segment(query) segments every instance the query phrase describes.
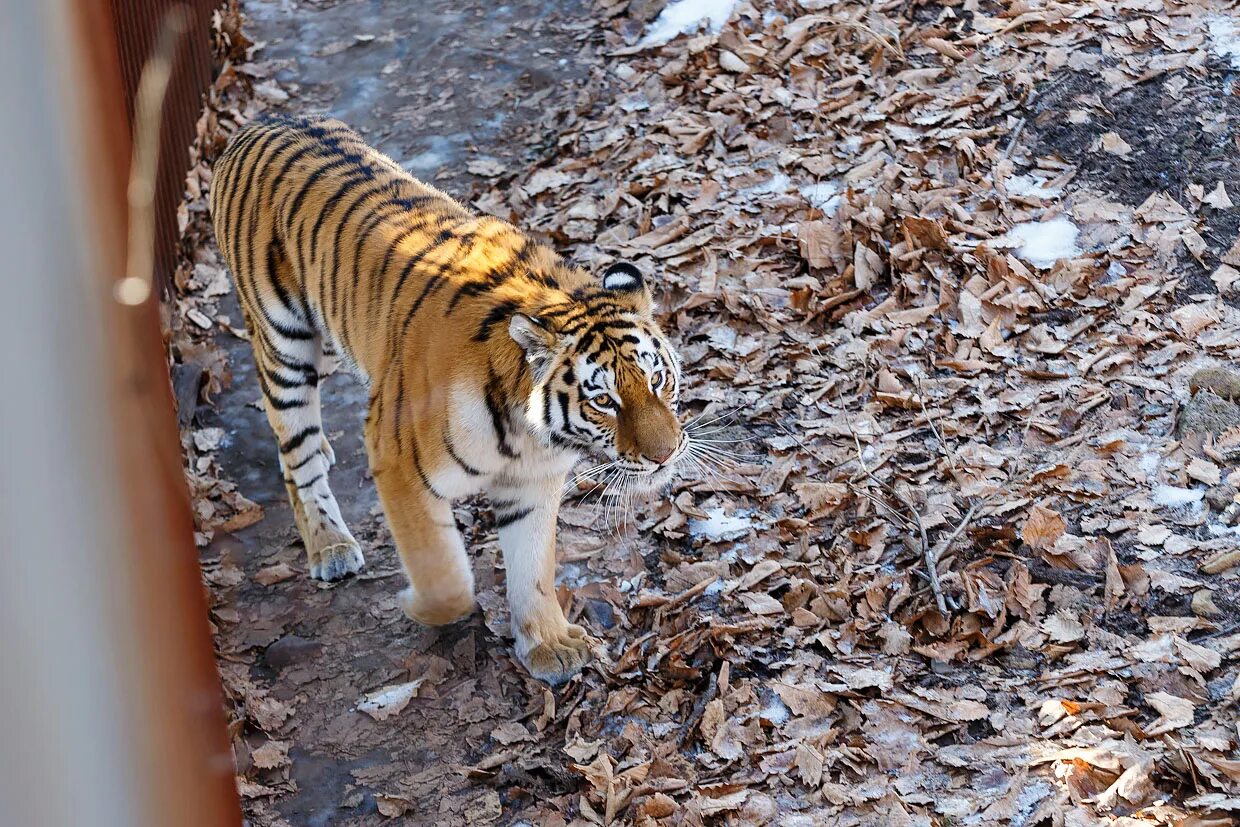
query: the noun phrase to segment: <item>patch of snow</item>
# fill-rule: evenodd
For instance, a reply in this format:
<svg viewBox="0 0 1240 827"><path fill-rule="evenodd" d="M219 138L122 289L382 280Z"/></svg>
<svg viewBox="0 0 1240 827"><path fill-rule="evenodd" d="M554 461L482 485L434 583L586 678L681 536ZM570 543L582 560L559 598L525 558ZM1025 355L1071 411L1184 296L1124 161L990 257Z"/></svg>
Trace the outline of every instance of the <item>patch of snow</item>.
<svg viewBox="0 0 1240 827"><path fill-rule="evenodd" d="M787 22L787 17L783 14L770 9L763 11L763 22L764 26L769 27L778 22Z"/></svg>
<svg viewBox="0 0 1240 827"><path fill-rule="evenodd" d="M1169 508L1181 508L1199 503L1204 497L1205 491L1201 489L1191 489L1167 485L1159 485L1154 488L1152 498L1155 503L1161 506Z"/></svg>
<svg viewBox="0 0 1240 827"><path fill-rule="evenodd" d="M716 596L722 593L726 585L723 578L715 578L717 579L707 586L703 593L703 595L709 597Z"/></svg>
<svg viewBox="0 0 1240 827"><path fill-rule="evenodd" d="M789 177L782 173L776 173L768 180L760 184L744 189L743 192L747 194L782 194L786 193L791 182Z"/></svg>
<svg viewBox="0 0 1240 827"><path fill-rule="evenodd" d="M706 511L707 519L690 519L687 524L691 535L695 537L704 537L714 541L736 539L746 535L752 524L748 518L739 514L730 516L726 515L722 507Z"/></svg>
<svg viewBox="0 0 1240 827"><path fill-rule="evenodd" d="M416 695L421 684L425 681L425 676L409 682L387 686L367 694L358 702L357 709L369 715L376 720L382 721L401 712Z"/></svg>
<svg viewBox="0 0 1240 827"><path fill-rule="evenodd" d="M863 138L859 135L852 135L845 138L844 145L848 152L854 154L861 150Z"/></svg>
<svg viewBox="0 0 1240 827"><path fill-rule="evenodd" d="M1208 28L1213 46L1212 50L1215 55L1228 60L1233 68L1240 69L1240 26L1234 18L1223 16L1215 16L1208 19Z"/></svg>
<svg viewBox="0 0 1240 827"><path fill-rule="evenodd" d="M1217 537L1224 536L1233 536L1240 537L1240 525L1230 526L1215 522L1212 522L1207 525L1207 530L1211 536Z"/></svg>
<svg viewBox="0 0 1240 827"><path fill-rule="evenodd" d="M653 735L658 738L664 738L679 728L679 724L671 721L653 723L650 728Z"/></svg>
<svg viewBox="0 0 1240 827"><path fill-rule="evenodd" d="M1048 186L1047 179L1033 175L1015 175L1008 178L1005 183L1005 188L1010 195L1038 197L1046 199L1055 198L1062 194L1064 188Z"/></svg>
<svg viewBox="0 0 1240 827"><path fill-rule="evenodd" d="M1048 268L1061 259L1070 258L1080 255L1083 251L1076 243L1079 231L1075 224L1066 216L1062 215L1048 221L1019 224L1012 228L1007 237L1018 244L1016 254L1024 260L1041 268Z"/></svg>
<svg viewBox="0 0 1240 827"><path fill-rule="evenodd" d="M666 6L650 26L646 34L637 46L642 48L663 45L679 35L697 30L704 22L711 33L718 35L738 4L738 0L675 0Z"/></svg>
<svg viewBox="0 0 1240 827"><path fill-rule="evenodd" d="M1140 457L1139 466L1142 472L1148 477L1152 477L1161 465L1162 459L1159 454L1152 452L1147 452Z"/></svg>
<svg viewBox="0 0 1240 827"><path fill-rule="evenodd" d="M761 718L769 721L776 726L782 725L788 721L790 717L790 708L775 694L759 713Z"/></svg>
<svg viewBox="0 0 1240 827"><path fill-rule="evenodd" d="M801 186L799 191L813 207L821 211L828 217L833 216L841 203L841 187L837 182L828 181Z"/></svg>
<svg viewBox="0 0 1240 827"><path fill-rule="evenodd" d="M799 231L799 224L792 222L783 224L779 225L768 224L764 225L756 231L758 236L765 237L774 237L794 235Z"/></svg>

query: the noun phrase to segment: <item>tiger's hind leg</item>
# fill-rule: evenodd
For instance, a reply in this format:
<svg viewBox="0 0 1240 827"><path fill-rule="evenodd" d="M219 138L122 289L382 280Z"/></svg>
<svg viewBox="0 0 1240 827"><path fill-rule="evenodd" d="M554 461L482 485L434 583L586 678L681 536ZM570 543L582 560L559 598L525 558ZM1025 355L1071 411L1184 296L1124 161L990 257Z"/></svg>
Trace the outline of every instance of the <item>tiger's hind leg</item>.
<svg viewBox="0 0 1240 827"><path fill-rule="evenodd" d="M365 562L359 545L349 532L328 482L328 470L334 458L322 427L319 380L323 343L306 306L293 287L298 282L280 242L254 237L255 252L237 280L250 331L257 371L268 417L277 440L281 471L306 551L311 578L333 581L360 570Z"/></svg>
<svg viewBox="0 0 1240 827"><path fill-rule="evenodd" d="M253 337L256 362L268 417L278 442L281 470L297 524L306 550L311 578L328 581L337 580L360 570L365 563L362 551L345 524L338 504L329 486L328 473L333 456L322 427L318 368L320 347L318 336L293 324L294 320L280 319L278 325L264 324L259 335ZM267 317L276 311L269 307Z"/></svg>

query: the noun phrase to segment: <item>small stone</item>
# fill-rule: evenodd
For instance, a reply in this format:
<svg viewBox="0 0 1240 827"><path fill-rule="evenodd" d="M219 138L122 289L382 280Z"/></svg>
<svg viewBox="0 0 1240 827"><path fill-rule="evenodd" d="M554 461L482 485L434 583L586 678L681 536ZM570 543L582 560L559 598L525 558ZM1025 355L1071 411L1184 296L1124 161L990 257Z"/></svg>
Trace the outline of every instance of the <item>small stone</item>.
<svg viewBox="0 0 1240 827"><path fill-rule="evenodd" d="M1215 510L1220 511L1226 509L1233 501L1237 493L1237 489L1229 484L1220 484L1208 488L1205 494L1205 501Z"/></svg>
<svg viewBox="0 0 1240 827"><path fill-rule="evenodd" d="M584 612L590 619L593 624L605 629L610 629L614 627L616 622L613 608L609 602L592 598L585 601Z"/></svg>
<svg viewBox="0 0 1240 827"><path fill-rule="evenodd" d="M1240 398L1240 373L1226 368L1218 367L1200 369L1189 378L1189 387L1190 393L1195 395L1199 390L1207 390L1224 399L1232 400Z"/></svg>
<svg viewBox="0 0 1240 827"><path fill-rule="evenodd" d="M1223 398L1205 387L1201 387L1195 394L1180 414L1179 434L1183 436L1191 433L1210 434L1216 437L1227 431L1240 426L1240 406Z"/></svg>
<svg viewBox="0 0 1240 827"><path fill-rule="evenodd" d="M265 649L265 659L269 667L279 671L295 664L307 661L317 656L322 651L322 644L316 641L306 639L299 636L290 634L283 637Z"/></svg>

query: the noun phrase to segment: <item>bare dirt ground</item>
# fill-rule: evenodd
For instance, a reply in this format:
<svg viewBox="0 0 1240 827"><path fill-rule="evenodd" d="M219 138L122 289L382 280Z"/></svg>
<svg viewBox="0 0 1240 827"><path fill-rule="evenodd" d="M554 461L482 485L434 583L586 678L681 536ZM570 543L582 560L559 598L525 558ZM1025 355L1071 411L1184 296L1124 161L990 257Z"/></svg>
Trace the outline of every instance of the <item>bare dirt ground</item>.
<svg viewBox="0 0 1240 827"><path fill-rule="evenodd" d="M284 795L256 795L249 805L252 824L363 825L382 821L375 793L408 794L416 824L488 823L498 814L498 797L485 795L457 769L475 762L495 727L522 719L543 702L543 690L524 681L508 661L507 638L489 631L482 618L441 631L421 630L405 620L393 601L403 574L381 519L360 436L366 393L350 376L337 373L324 384L324 416L338 459L331 476L346 518L367 550L367 573L341 586L323 589L309 580L280 476L275 448L258 396L248 342L226 333L217 337L232 376L231 384L199 418L200 425L223 430L218 459L223 475L265 510L265 519L251 528L216 538L203 559L236 564L245 577L218 607L220 652L226 666L263 687L272 704L295 711L283 730L291 763L263 772L262 737L245 738L238 757L241 770ZM345 120L412 172L468 200L474 180L467 163L493 173L508 166L522 167L545 152L576 105L575 95L588 68L581 57L593 28L585 3L516 2L499 7L484 3L268 2L248 1L246 35L263 45L255 57L267 104L276 109L323 112ZM365 692L424 674L437 679L397 721L377 722L354 708ZM496 586L494 543L475 536L480 589ZM264 574L285 563L297 576L263 586ZM460 512L467 532L481 534L477 516L468 508ZM220 308L240 325L240 312L230 295Z"/></svg>
<svg viewBox="0 0 1240 827"><path fill-rule="evenodd" d="M249 89L205 129L222 134L264 108L326 111L349 121L414 173L538 233L583 266L626 257L657 278L663 319L685 360L687 412L721 417L719 468L697 469L662 498L626 514L589 496L571 498L560 521L561 598L601 642L585 675L555 692L526 678L511 658L491 514L484 502L461 504L456 515L474 555L482 614L451 629L417 629L394 606L402 578L367 475L360 440L361 390L346 376L326 380L326 420L339 460L332 483L369 560L364 575L329 587L309 582L284 495L239 316L194 200L190 205L191 248L173 338L179 377L206 375L205 396L185 431L224 683L232 704L239 779L252 825L486 824L1083 825L1223 827L1239 813L1240 504L1240 375L1190 382L1198 369L1240 359L1240 38L1230 4L1126 0L1069 4L789 0L732 3L725 22L644 43L664 2L248 2L247 36L264 44L222 87ZM367 714L364 699L382 689L408 699L398 712Z"/></svg>

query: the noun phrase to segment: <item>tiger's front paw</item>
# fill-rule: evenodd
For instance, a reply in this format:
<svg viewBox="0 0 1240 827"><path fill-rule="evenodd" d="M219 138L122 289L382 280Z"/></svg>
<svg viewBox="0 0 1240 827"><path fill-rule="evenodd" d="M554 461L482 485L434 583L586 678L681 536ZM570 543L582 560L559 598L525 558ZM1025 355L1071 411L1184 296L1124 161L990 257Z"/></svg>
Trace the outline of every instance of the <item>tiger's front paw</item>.
<svg viewBox="0 0 1240 827"><path fill-rule="evenodd" d="M437 591L429 588L425 594L410 586L401 592L398 598L399 605L407 616L416 622L430 626L446 625L464 619L473 613L476 606L471 582L467 587L463 587L446 592L434 593Z"/></svg>
<svg viewBox="0 0 1240 827"><path fill-rule="evenodd" d="M364 565L364 557L358 544L352 540L326 546L311 558L310 574L313 579L329 582L342 579L347 576L359 572Z"/></svg>
<svg viewBox="0 0 1240 827"><path fill-rule="evenodd" d="M532 676L553 685L558 685L566 682L581 671L585 664L591 659L590 640L585 630L579 625L564 623L562 628L540 637L522 635L518 632L517 649L518 657Z"/></svg>

